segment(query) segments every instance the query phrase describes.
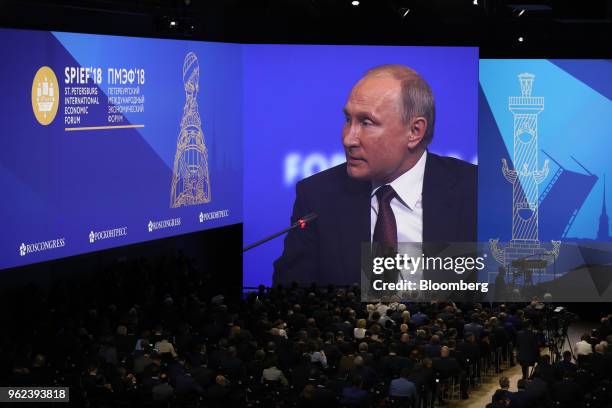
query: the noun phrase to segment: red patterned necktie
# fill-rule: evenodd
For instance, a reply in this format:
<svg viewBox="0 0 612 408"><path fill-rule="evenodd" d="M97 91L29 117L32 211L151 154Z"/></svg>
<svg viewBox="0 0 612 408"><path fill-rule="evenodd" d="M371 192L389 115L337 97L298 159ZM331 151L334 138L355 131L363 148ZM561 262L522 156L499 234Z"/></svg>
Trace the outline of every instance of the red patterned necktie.
<svg viewBox="0 0 612 408"><path fill-rule="evenodd" d="M375 193L378 200L378 213L373 235L373 242L387 246L388 246L396 250L397 246L397 229L396 220L390 204L391 200L396 196L395 190L389 185L383 185Z"/></svg>

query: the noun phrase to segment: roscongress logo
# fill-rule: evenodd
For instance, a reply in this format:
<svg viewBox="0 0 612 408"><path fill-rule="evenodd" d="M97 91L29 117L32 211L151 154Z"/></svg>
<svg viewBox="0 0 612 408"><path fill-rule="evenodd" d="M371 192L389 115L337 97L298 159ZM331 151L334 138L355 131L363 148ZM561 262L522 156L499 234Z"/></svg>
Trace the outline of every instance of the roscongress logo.
<svg viewBox="0 0 612 408"><path fill-rule="evenodd" d="M54 119L57 113L59 105L59 84L56 76L52 69L47 66L43 66L37 71L33 81L31 95L33 112L36 119L40 124L45 126L50 124Z"/></svg>
<svg viewBox="0 0 612 408"><path fill-rule="evenodd" d="M175 218L157 221L150 221L147 225L148 232L152 232L156 230L161 229L167 228L176 227L181 225L181 218L179 217L180 218Z"/></svg>
<svg viewBox="0 0 612 408"><path fill-rule="evenodd" d="M32 253L38 252L60 248L65 246L65 238L59 238L50 240L34 243L27 244L22 242L19 248L19 255L22 257Z"/></svg>
<svg viewBox="0 0 612 408"><path fill-rule="evenodd" d="M211 220L228 217L229 215L229 211L227 208L226 210L222 210L204 213L205 212L200 212L199 217L199 222L202 223L205 221Z"/></svg>
<svg viewBox="0 0 612 408"><path fill-rule="evenodd" d="M100 231L95 232L92 230L89 234L89 239L90 245L97 241L102 240L127 236L127 227L121 227Z"/></svg>

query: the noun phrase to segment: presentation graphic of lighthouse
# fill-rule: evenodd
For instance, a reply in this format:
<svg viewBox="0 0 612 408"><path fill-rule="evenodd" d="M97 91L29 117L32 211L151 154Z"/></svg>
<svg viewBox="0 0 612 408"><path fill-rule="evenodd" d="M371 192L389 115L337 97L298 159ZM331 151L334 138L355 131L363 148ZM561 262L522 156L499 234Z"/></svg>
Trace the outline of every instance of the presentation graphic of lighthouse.
<svg viewBox="0 0 612 408"><path fill-rule="evenodd" d="M186 55L183 66L183 78L186 100L181 121L173 170L170 207L175 208L211 202L211 196L207 149L204 140L197 100L197 96L199 88L199 63L195 53L191 52Z"/></svg>
<svg viewBox="0 0 612 408"><path fill-rule="evenodd" d="M551 241L551 245L548 249L539 241L538 232L538 217L539 195L538 186L547 176L549 169L549 161L545 160L541 170L538 164L538 116L544 109L544 97L533 97L532 93L535 76L529 73L523 73L518 75L521 91L521 96L509 96L509 109L512 113L514 118L513 147L513 168L502 158L502 172L505 178L512 186L512 240L502 249L498 239L490 239L490 245L491 251L495 259L506 268L509 276L513 281L518 274L525 285L533 284L533 277L540 278L544 275L546 267L555 261L559 253L561 241ZM529 268L529 274L520 274L521 268L524 273ZM538 269L539 273L533 273L533 269ZM527 283L525 276L530 277ZM530 267L528 261L533 261Z"/></svg>

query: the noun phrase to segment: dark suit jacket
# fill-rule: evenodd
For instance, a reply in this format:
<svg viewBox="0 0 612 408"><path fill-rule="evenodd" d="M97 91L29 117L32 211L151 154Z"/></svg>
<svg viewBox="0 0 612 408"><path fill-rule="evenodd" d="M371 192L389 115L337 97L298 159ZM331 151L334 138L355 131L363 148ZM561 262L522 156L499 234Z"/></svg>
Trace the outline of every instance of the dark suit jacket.
<svg viewBox="0 0 612 408"><path fill-rule="evenodd" d="M395 355L386 355L381 358L378 364L379 367L379 371L385 379L390 379L395 378L399 376L403 368L408 366L412 363L408 358Z"/></svg>
<svg viewBox="0 0 612 408"><path fill-rule="evenodd" d="M283 255L274 262L273 284L288 284L295 281L302 285L308 285L312 283L349 285L361 281L361 244L370 242L370 230L371 182L352 179L348 176L345 163L299 181L296 186L296 197L291 220L292 224L305 214L316 213L319 217L304 230L294 229L286 235ZM442 157L428 152L424 174L422 198L423 214L423 241L435 243L444 242L476 242L476 166L450 157Z"/></svg>
<svg viewBox="0 0 612 408"><path fill-rule="evenodd" d="M518 356L518 361L520 362L533 364L538 360L539 356L539 350L537 338L535 334L530 330L523 330L518 332L516 340L517 344Z"/></svg>
<svg viewBox="0 0 612 408"><path fill-rule="evenodd" d="M461 372L461 366L455 358L449 357L439 357L432 360L433 368L435 372L439 373L441 379L445 379L450 377L459 375Z"/></svg>

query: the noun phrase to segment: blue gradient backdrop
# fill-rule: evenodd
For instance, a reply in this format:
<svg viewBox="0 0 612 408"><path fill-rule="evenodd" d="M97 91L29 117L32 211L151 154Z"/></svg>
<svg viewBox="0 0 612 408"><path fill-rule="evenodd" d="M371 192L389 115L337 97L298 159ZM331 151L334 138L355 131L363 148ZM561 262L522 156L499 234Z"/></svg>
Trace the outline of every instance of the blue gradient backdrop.
<svg viewBox="0 0 612 408"><path fill-rule="evenodd" d="M454 156L476 163L477 139L478 50L474 48L456 47L331 46L245 45L243 49L244 75L244 150L245 154L244 169L244 243L248 244L287 226L293 204L295 183L303 178L344 161L341 143L342 109L352 85L369 69L378 65L393 63L408 65L418 71L431 85L436 101L437 114L434 140L430 150L437 153ZM281 253L283 242L282 237L244 254L244 286L271 285L272 263Z"/></svg>
<svg viewBox="0 0 612 408"><path fill-rule="evenodd" d="M0 30L0 84L4 97L0 103L2 114L2 137L0 141L0 182L3 200L0 206L0 269L178 234L242 222L242 122L236 119L242 117L241 50L239 45L47 32L41 31ZM145 84L141 87L145 96L145 114L126 114L128 123L145 124L145 128L71 132L65 132L62 120L65 65L102 67L105 85L107 68L144 68L146 73ZM204 137L208 149L212 199L209 204L170 209L172 171L185 96L182 79L183 60L190 50L197 54L200 66L200 88L198 99ZM32 111L31 90L35 72L44 65L51 67L58 78L61 93L58 113L53 123L44 127L37 122ZM62 248L33 253L20 257L18 249L20 244L51 240L63 236L67 244ZM127 237L103 240L89 244L89 231L99 231L128 226ZM181 217L181 226L148 232L147 222ZM101 106L91 108L85 125L106 125L106 109ZM229 208L229 217L200 223L198 213ZM104 104L107 98L101 94L100 99Z"/></svg>

